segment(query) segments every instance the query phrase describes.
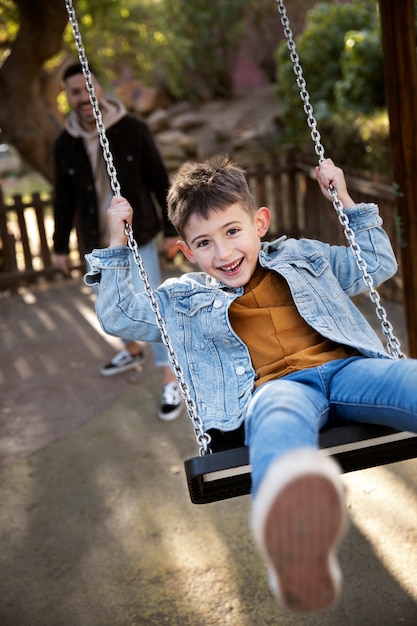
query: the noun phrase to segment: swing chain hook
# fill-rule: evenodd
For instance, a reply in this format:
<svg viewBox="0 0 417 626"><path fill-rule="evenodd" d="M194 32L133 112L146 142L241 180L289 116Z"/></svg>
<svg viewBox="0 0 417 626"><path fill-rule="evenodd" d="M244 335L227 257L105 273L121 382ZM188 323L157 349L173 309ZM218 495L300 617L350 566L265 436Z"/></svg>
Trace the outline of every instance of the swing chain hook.
<svg viewBox="0 0 417 626"><path fill-rule="evenodd" d="M200 456L211 452L209 445L211 441L210 435L204 431L204 425L196 410L196 406L184 377L183 372L174 349L163 318L147 273L143 264L131 226L126 223L125 228L129 248L136 264L158 326L162 340L167 349L170 362L172 365L174 374L179 385L190 419L193 423L194 433L199 449ZM100 142L112 189L115 196L121 196L121 190L108 141L93 83L91 73L82 40L75 12L73 7L72 0L65 0L66 7L80 61L95 119Z"/></svg>
<svg viewBox="0 0 417 626"><path fill-rule="evenodd" d="M362 257L360 246L356 241L354 232L349 225L349 220L342 203L339 199L335 187L331 184L328 190L333 202L333 206L343 229L350 248L356 259L357 266L361 270L363 280L368 289L369 297L376 308L376 314L381 323L381 330L386 340L386 348L389 355L397 359L407 358L401 350L399 339L393 334L393 325L388 321L386 310L382 305L379 293L375 288L372 276L368 273L366 261ZM294 38L289 22L283 0L276 0L277 6L287 43L300 96L307 119L307 123L311 131L311 137L313 141L316 154L319 158L319 165L325 158L325 153L320 134L317 128L317 122L310 100L310 96L308 92Z"/></svg>

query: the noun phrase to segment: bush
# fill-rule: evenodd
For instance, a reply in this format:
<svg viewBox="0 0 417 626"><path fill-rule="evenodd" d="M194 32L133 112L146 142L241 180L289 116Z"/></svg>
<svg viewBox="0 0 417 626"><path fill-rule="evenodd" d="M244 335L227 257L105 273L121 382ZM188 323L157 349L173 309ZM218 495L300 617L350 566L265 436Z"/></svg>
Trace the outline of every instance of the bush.
<svg viewBox="0 0 417 626"><path fill-rule="evenodd" d="M376 2L354 2L348 4L318 3L308 14L304 31L297 41L297 51L320 133L331 146L331 154L343 152L344 156L342 161L345 165L348 159L358 164L366 162L370 164L373 158L382 165L386 160L379 155L386 154L385 148L387 135L381 126L370 120L369 125L374 128L367 140L373 139L373 146L365 145L365 137L360 128L365 121L363 114L373 114L384 106L385 100L381 46ZM277 93L283 103L282 121L284 129L284 140L298 145L309 139L309 131L286 42L283 42L276 50L277 68ZM376 147L380 139L381 145Z"/></svg>
<svg viewBox="0 0 417 626"><path fill-rule="evenodd" d="M345 44L341 59L342 77L335 85L334 92L336 109L341 111L346 109L366 113L372 113L386 105L382 49L379 28L374 30L352 31L348 32L345 37Z"/></svg>
<svg viewBox="0 0 417 626"><path fill-rule="evenodd" d="M320 125L320 131L325 151L325 156L331 158L336 162L342 164L344 168L366 171L389 175L391 170L391 160L388 116L386 112L377 112L371 115L359 115L350 110L341 114L335 114L330 118L323 120ZM307 143L304 149L309 149Z"/></svg>
<svg viewBox="0 0 417 626"><path fill-rule="evenodd" d="M195 99L211 98L217 96L228 96L231 90L231 72L237 49L237 42L244 25L244 21L250 0L219 0L214 4L209 0L170 0L165 6L165 18L166 22L164 30L167 38L160 50L160 63L163 68L164 80L172 93L178 98Z"/></svg>

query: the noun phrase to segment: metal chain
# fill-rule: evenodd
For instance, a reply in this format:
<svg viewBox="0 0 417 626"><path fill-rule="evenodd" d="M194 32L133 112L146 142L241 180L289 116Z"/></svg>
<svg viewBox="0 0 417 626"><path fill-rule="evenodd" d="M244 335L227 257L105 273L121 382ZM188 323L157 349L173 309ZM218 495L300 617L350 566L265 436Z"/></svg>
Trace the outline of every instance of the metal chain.
<svg viewBox="0 0 417 626"><path fill-rule="evenodd" d="M103 150L103 154L106 164L107 170L114 195L120 196L120 185L118 181L117 176L104 127L101 114L95 92L94 86L92 80L88 62L80 33L76 16L71 0L65 0L68 17L72 27L73 34L82 68L91 105L92 105L100 142Z"/></svg>
<svg viewBox="0 0 417 626"><path fill-rule="evenodd" d="M350 248L356 258L357 266L361 270L363 280L368 289L370 299L376 307L376 314L381 323L381 330L387 341L387 352L393 357L397 359L405 358L398 339L393 333L393 327L387 317L386 309L381 305L380 295L374 286L374 280L367 270L367 265L361 254L360 245L356 242L354 232L349 225L349 220L344 210L343 204L338 198L336 189L330 184L329 191L333 201L333 205L343 229ZM324 159L324 151L310 99L293 36L290 26L283 0L276 0L288 47L299 92L307 118L307 123L311 131L311 136L320 164Z"/></svg>
<svg viewBox="0 0 417 626"><path fill-rule="evenodd" d="M204 431L203 422L197 413L196 406L184 377L183 372L174 349L158 304L138 249L138 244L134 238L131 226L126 223L125 230L128 240L128 245L132 253L142 280L164 344L168 351L169 358L190 418L193 424L195 437L198 445L200 456L211 452L209 446L211 439L210 435ZM112 188L115 195L120 196L121 191L109 146L109 144L95 92L90 69L86 56L75 13L71 0L65 0L69 20L71 24L76 45L91 104L93 109L97 129Z"/></svg>

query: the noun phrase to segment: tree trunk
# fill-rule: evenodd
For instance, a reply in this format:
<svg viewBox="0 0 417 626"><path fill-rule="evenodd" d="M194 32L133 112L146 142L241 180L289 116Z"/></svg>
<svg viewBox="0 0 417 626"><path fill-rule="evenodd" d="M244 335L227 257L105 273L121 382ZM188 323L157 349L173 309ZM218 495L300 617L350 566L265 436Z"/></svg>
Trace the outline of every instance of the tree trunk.
<svg viewBox="0 0 417 626"><path fill-rule="evenodd" d="M400 0L396 3L389 0L379 0L387 100L390 123L390 133L394 180L398 189L397 205L402 248L401 260L404 283L404 302L408 339L408 355L417 358L417 175L417 75L416 42L414 20L414 0Z"/></svg>
<svg viewBox="0 0 417 626"><path fill-rule="evenodd" d="M45 90L45 75L42 69L44 63L60 51L62 44L62 38L67 22L67 15L64 0L14 0L20 10L20 27L10 53L0 70L0 115L1 141L10 143L18 150L23 159L42 174L51 182L53 174L52 147L53 142L62 126L56 108Z"/></svg>

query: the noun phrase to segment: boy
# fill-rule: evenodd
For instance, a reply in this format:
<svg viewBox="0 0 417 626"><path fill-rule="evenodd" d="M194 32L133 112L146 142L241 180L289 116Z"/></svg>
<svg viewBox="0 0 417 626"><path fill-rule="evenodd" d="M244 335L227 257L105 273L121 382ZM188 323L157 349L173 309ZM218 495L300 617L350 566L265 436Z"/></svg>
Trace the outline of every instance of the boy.
<svg viewBox="0 0 417 626"><path fill-rule="evenodd" d="M362 274L349 248L306 239L296 240L283 237L271 243L261 243L271 220L267 207L256 208L242 170L222 155L201 163L186 163L174 177L168 196L169 216L182 239L177 243L188 260L203 270L167 281L154 292L173 344L206 430L226 432L244 428L252 467L253 531L268 564L271 588L284 607L299 611L321 610L333 604L340 594L341 576L334 553L346 526L343 488L337 463L318 452L318 432L331 421L368 421L417 432L417 361L392 359L349 297L365 290ZM125 199L115 197L108 212L112 248L94 251L88 258L93 270L86 277L87 284L98 285L97 314L105 331L145 341L158 341L159 331L146 296L133 294L129 288L130 263L123 223L131 223L132 211ZM355 204L349 195L342 171L327 158L316 170L319 186L327 198L330 183L336 188L375 284L390 278L398 267L375 204Z"/></svg>

